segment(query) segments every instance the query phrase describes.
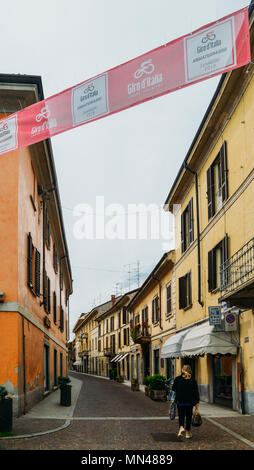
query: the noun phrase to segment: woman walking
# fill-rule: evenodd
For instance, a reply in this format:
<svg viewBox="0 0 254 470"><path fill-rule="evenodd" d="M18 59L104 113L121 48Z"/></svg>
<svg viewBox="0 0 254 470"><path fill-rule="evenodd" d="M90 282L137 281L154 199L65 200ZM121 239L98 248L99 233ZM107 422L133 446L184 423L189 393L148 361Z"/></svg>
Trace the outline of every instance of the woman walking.
<svg viewBox="0 0 254 470"><path fill-rule="evenodd" d="M195 411L198 411L199 403L199 395L198 386L196 380L192 376L192 371L190 365L184 365L182 369L182 374L175 378L172 390L175 391L176 397L176 402L178 410L179 424L179 430L177 438L181 440L185 433L185 438L192 438L191 429L191 425L193 409L193 406L195 406ZM186 427L184 426L186 420Z"/></svg>

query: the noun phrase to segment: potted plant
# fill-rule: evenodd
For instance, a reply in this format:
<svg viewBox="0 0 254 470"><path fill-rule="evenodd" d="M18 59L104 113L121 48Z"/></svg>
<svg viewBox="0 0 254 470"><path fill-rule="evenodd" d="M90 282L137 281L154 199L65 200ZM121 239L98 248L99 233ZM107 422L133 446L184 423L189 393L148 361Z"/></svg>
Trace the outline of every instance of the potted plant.
<svg viewBox="0 0 254 470"><path fill-rule="evenodd" d="M150 382L150 377L152 376L146 376L144 379L145 390L145 394L146 396L150 396L150 389L151 391Z"/></svg>
<svg viewBox="0 0 254 470"><path fill-rule="evenodd" d="M4 386L0 386L0 433L11 433L12 431L12 398L8 397L7 398L8 392Z"/></svg>
<svg viewBox="0 0 254 470"><path fill-rule="evenodd" d="M134 391L139 391L139 383L137 378L133 378L131 381L131 390Z"/></svg>
<svg viewBox="0 0 254 470"><path fill-rule="evenodd" d="M70 378L67 376L60 376L59 378L58 376L58 381L61 392L60 399L60 404L63 406L71 406L71 391Z"/></svg>
<svg viewBox="0 0 254 470"><path fill-rule="evenodd" d="M116 380L117 374L117 370L115 368L111 368L113 369L110 369L109 374L110 379L112 380Z"/></svg>
<svg viewBox="0 0 254 470"><path fill-rule="evenodd" d="M137 335L140 329L141 324L139 323L138 323L134 325L130 328L130 334L134 342L135 342Z"/></svg>
<svg viewBox="0 0 254 470"><path fill-rule="evenodd" d="M119 374L116 378L117 382L122 383L124 382L124 377L120 375Z"/></svg>
<svg viewBox="0 0 254 470"><path fill-rule="evenodd" d="M156 375L151 376L149 380L150 384L150 398L154 400L165 400L166 395L165 384L165 380L166 380L165 376L158 374L154 374Z"/></svg>

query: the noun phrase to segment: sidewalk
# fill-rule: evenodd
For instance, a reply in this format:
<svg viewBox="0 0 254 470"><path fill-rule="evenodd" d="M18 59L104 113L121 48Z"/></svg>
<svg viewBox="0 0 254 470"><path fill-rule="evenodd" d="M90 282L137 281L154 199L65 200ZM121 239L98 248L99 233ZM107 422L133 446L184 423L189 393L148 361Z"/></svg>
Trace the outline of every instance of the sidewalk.
<svg viewBox="0 0 254 470"><path fill-rule="evenodd" d="M37 404L26 414L13 419L13 435L5 437L0 437L0 440L7 439L18 439L39 436L59 431L64 429L70 425L71 421L70 419L73 415L76 404L83 382L72 376L71 378L72 392L71 406L67 407L60 405L60 388L50 394Z"/></svg>

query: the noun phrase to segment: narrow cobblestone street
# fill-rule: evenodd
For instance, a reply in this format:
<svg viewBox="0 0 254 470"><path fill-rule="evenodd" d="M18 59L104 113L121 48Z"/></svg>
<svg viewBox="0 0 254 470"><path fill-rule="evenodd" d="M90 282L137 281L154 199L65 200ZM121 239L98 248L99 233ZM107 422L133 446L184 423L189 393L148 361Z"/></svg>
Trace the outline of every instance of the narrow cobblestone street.
<svg viewBox="0 0 254 470"><path fill-rule="evenodd" d="M68 426L56 432L30 438L0 439L0 450L106 450L157 450L161 451L190 450L254 450L254 416L242 416L237 414L227 415L220 417L203 417L203 423L201 427L192 429L193 438L189 440L185 439L181 442L177 441L176 436L178 424L177 419L171 422L168 417L168 404L164 402L156 402L145 396L142 391L134 392L127 386L113 381L83 374L71 373L71 377L82 382L80 392ZM37 432L56 429L66 422L66 411L62 410L62 420L60 415L56 416L52 410L52 418L48 416L37 418L32 413L16 420L15 427L19 426L19 434L26 434L33 425Z"/></svg>

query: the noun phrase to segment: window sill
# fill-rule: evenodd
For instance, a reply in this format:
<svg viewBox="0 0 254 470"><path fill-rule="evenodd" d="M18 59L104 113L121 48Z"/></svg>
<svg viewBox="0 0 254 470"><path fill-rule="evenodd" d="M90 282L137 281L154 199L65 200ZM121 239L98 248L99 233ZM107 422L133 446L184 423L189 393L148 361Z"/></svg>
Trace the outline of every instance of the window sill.
<svg viewBox="0 0 254 470"><path fill-rule="evenodd" d="M192 304L188 306L183 309L185 311L186 311L192 308L193 305Z"/></svg>

